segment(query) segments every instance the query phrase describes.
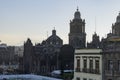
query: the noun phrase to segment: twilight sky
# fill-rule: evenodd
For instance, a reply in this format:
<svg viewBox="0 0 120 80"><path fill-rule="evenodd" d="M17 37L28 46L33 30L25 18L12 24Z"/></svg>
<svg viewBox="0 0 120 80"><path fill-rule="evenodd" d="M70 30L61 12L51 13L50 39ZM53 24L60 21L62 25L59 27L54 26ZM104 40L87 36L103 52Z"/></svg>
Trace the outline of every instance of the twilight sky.
<svg viewBox="0 0 120 80"><path fill-rule="evenodd" d="M85 19L86 24L86 28L87 40L85 41L91 41L92 37L92 35L95 31L95 24L96 26L96 31L99 36L100 34L100 38L105 37L108 32L110 32L112 23L115 23L116 19L117 16L120 10L120 0L0 0L0 39L2 42L0 43L6 43L9 45L23 45L24 41L26 41L28 37L31 39L34 44L46 39L47 37L47 32L49 37L52 33L52 29L53 30L55 26L55 28L57 32L57 35L64 40L64 44L68 43L68 39L69 27L70 20L72 20L77 7L78 5L81 15L82 19Z"/></svg>

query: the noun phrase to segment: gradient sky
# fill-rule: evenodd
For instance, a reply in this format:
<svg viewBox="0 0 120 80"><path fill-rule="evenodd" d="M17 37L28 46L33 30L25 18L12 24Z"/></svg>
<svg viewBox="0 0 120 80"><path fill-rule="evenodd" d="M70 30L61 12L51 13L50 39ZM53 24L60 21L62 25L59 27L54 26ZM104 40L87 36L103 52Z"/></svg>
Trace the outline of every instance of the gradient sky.
<svg viewBox="0 0 120 80"><path fill-rule="evenodd" d="M0 43L6 43L9 45L23 45L24 41L26 41L28 37L31 39L34 44L37 43L38 43L47 38L47 32L49 37L52 33L51 31L55 28L57 32L57 35L64 40L64 44L68 43L68 39L69 27L70 20L72 20L74 16L74 12L75 12L78 5L79 9L82 19L85 19L86 23L86 27L87 39L86 41L91 41L92 37L92 35L95 31L95 22L96 24L96 31L99 36L100 34L100 38L102 37L106 37L106 35L111 29L112 23L115 23L116 19L117 16L120 10L120 0L0 0L0 39L2 42Z"/></svg>

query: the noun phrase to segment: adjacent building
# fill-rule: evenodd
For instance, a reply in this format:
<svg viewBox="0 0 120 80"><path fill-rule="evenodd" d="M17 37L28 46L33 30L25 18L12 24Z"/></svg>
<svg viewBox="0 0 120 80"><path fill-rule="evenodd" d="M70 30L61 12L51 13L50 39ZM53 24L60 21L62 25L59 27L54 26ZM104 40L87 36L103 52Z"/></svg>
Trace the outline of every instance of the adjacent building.
<svg viewBox="0 0 120 80"><path fill-rule="evenodd" d="M102 80L102 78L103 72L101 71L103 71L102 68L102 50L100 49L77 49L75 50L74 59L74 76L73 80Z"/></svg>
<svg viewBox="0 0 120 80"><path fill-rule="evenodd" d="M6 46L8 45L3 43L1 44L0 45L0 73L6 74L11 73L9 74L13 73L17 72L16 71L19 67L19 56L15 53L19 51L17 50L15 50L15 46Z"/></svg>
<svg viewBox="0 0 120 80"><path fill-rule="evenodd" d="M87 49L83 49L77 50L76 48L75 53L75 58L74 56L75 63L74 67L75 71L74 76L74 80L120 80L120 12L118 16L117 16L115 24L112 24L112 32L108 33L106 38L102 38L101 42L99 39L99 36L95 33L92 38L92 41L89 43L87 43ZM99 60L101 61L97 61L98 59L94 56L99 57ZM96 67L99 67L99 70L96 70ZM90 69L92 66L92 70ZM96 53L93 52L97 51L96 52ZM91 48L93 49L90 49ZM99 49L100 48L102 49ZM91 65L92 64L94 65ZM99 72L96 72L97 71Z"/></svg>
<svg viewBox="0 0 120 80"><path fill-rule="evenodd" d="M103 39L104 48L102 49L104 50L103 57L104 73L104 80L120 80L120 12L118 16L117 16L115 24L112 24L112 33L109 33L107 36L107 38Z"/></svg>

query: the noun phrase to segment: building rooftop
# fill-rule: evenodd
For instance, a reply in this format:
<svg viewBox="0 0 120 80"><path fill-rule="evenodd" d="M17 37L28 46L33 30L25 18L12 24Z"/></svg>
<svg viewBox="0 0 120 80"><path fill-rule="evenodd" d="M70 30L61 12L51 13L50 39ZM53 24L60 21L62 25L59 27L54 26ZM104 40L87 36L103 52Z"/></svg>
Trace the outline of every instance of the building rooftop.
<svg viewBox="0 0 120 80"><path fill-rule="evenodd" d="M101 53L102 51L102 49L77 49L76 48L75 53Z"/></svg>

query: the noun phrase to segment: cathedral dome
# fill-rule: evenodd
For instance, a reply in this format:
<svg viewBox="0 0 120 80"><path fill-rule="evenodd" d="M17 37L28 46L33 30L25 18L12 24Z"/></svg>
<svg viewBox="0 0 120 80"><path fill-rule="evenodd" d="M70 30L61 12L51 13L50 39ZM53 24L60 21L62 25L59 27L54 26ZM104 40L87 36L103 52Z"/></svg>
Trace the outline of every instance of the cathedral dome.
<svg viewBox="0 0 120 80"><path fill-rule="evenodd" d="M119 14L116 19L116 22L119 23L120 23L120 11Z"/></svg>
<svg viewBox="0 0 120 80"><path fill-rule="evenodd" d="M81 15L77 7L77 10L74 15L74 19L80 19L81 17Z"/></svg>
<svg viewBox="0 0 120 80"><path fill-rule="evenodd" d="M61 44L62 46L62 39L56 35L56 30L54 30L56 29L52 30L52 35L51 36L47 38L46 42L49 44L56 44L54 45L58 44Z"/></svg>

